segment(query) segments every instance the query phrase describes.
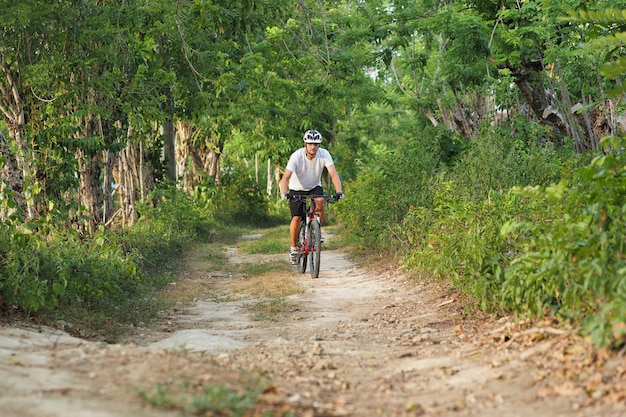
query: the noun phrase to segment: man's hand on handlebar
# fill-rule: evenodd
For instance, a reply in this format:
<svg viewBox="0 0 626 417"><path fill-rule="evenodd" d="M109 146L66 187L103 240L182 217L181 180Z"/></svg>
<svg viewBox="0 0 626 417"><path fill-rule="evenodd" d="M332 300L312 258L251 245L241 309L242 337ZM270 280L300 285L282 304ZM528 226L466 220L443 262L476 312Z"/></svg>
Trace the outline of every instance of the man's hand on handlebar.
<svg viewBox="0 0 626 417"><path fill-rule="evenodd" d="M282 199L284 200L288 200L290 198L290 194L288 193L283 193L282 195Z"/></svg>
<svg viewBox="0 0 626 417"><path fill-rule="evenodd" d="M339 192L335 194L334 197L335 200L338 201L344 198L344 194L341 192Z"/></svg>

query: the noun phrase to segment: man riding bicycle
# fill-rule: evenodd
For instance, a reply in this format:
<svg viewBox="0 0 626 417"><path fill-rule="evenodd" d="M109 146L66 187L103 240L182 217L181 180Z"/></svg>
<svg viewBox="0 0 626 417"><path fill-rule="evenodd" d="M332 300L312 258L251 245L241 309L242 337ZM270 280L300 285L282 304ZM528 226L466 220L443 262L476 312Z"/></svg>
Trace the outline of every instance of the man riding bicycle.
<svg viewBox="0 0 626 417"><path fill-rule="evenodd" d="M331 154L325 149L319 147L323 138L317 130L307 130L303 137L304 147L292 153L280 182L279 186L283 199L288 199L290 195L324 195L321 179L324 168L327 169L339 198L343 198L341 181L337 172ZM305 200L290 200L290 210L291 214L290 233L291 242L290 259L291 264L297 264L297 249L296 244L301 221L305 214ZM324 199L319 197L316 201L316 211L319 215L319 220L321 225L324 215Z"/></svg>

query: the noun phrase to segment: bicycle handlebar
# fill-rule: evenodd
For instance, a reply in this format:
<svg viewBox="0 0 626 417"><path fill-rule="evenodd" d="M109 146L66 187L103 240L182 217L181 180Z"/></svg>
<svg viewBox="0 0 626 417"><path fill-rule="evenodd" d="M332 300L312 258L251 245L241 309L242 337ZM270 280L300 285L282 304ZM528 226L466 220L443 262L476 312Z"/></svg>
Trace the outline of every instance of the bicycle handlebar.
<svg viewBox="0 0 626 417"><path fill-rule="evenodd" d="M323 198L325 201L330 202L336 202L340 199L338 195L339 193L332 195L311 195L297 194L293 194L289 196L289 199L293 201L300 201L308 199L312 199Z"/></svg>

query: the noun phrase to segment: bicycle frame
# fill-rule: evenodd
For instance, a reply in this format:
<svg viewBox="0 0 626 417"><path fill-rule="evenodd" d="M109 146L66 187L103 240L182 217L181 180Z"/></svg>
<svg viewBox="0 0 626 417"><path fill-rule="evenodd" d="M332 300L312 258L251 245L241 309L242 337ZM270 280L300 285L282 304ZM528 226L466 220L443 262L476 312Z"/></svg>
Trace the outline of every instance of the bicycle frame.
<svg viewBox="0 0 626 417"><path fill-rule="evenodd" d="M328 202L332 202L336 201L336 197L332 195L292 195L293 201L304 200L310 200L309 206L305 208L305 214L302 219L299 232L297 245L298 253L298 271L302 273L306 272L307 263L309 260L309 267L312 278L317 278L319 275L319 270L321 251L321 234L319 214L316 213L316 199L322 198Z"/></svg>

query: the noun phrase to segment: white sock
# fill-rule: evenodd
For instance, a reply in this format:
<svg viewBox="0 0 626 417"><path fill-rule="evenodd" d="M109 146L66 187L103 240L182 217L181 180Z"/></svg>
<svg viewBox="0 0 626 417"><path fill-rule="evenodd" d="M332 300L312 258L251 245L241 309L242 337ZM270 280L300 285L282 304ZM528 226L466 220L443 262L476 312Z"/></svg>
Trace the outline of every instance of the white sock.
<svg viewBox="0 0 626 417"><path fill-rule="evenodd" d="M291 249L292 252L297 251L297 247L292 246Z"/></svg>

